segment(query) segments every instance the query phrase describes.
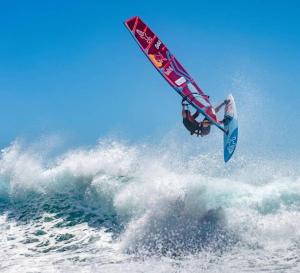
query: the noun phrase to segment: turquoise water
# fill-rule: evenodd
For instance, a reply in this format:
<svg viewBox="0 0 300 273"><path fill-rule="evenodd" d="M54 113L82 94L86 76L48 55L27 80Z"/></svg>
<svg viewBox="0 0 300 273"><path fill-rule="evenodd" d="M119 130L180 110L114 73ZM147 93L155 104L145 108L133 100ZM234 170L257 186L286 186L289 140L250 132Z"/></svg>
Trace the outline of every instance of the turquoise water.
<svg viewBox="0 0 300 273"><path fill-rule="evenodd" d="M210 152L190 154L189 148L175 142L165 145L135 145L106 140L93 147L76 149L51 157L44 151L45 147L25 147L16 142L2 151L0 163L0 228L1 232L0 249L0 272L201 272L300 272L300 191L299 168L295 162L246 157L237 154L230 164L224 165L221 153Z"/></svg>

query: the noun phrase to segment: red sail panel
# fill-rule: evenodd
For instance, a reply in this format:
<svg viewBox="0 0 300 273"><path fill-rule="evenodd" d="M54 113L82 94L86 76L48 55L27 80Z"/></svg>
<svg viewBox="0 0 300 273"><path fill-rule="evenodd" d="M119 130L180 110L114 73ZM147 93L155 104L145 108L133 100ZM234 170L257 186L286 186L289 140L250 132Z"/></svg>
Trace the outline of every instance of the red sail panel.
<svg viewBox="0 0 300 273"><path fill-rule="evenodd" d="M145 54L160 73L177 92L204 115L216 125L221 128L220 122L217 118L214 110L209 100L209 98L194 81L189 74L164 44L142 20L136 16L126 21L125 24Z"/></svg>

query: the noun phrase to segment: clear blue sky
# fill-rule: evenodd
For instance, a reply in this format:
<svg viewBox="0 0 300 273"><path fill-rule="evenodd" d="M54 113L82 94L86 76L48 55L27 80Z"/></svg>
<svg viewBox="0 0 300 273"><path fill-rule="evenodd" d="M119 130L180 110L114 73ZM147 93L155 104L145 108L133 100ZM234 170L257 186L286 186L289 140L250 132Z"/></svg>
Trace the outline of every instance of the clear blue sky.
<svg viewBox="0 0 300 273"><path fill-rule="evenodd" d="M287 145L292 149L299 146L300 128L299 124L300 82L300 6L299 1L203 1L199 0L191 1L60 1L0 1L0 143L2 147L18 137L33 139L43 135L60 134L76 144L94 144L99 137L117 134L133 140L159 136L181 126L179 98L145 58L123 25L124 20L135 15L141 16L166 44L215 103L222 100L229 91L235 95L241 116L252 120L255 132L260 138L271 139L278 145ZM270 124L270 130L262 130L266 123ZM246 106L247 102L252 103L252 107ZM254 112L256 102L260 104Z"/></svg>

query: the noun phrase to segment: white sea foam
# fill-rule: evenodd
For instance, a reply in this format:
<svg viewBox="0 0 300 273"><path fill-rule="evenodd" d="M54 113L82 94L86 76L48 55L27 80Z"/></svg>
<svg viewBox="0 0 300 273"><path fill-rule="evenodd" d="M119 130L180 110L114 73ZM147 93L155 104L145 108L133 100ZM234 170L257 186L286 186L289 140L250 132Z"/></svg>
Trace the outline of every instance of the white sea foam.
<svg viewBox="0 0 300 273"><path fill-rule="evenodd" d="M74 270L85 272L136 272L140 271L155 272L195 272L196 267L208 272L218 272L222 267L224 272L242 272L241 268L256 271L264 270L287 269L291 272L298 270L300 211L300 185L298 169L295 163L247 157L233 159L235 163L225 166L218 155L202 154L193 148L194 156L184 156L190 154L190 148L169 143L173 148L149 145L132 145L106 140L91 148L72 150L53 158L39 151L42 147L28 149L16 142L2 151L0 166L1 230L1 272L17 272L21 267L32 272L58 272Z"/></svg>

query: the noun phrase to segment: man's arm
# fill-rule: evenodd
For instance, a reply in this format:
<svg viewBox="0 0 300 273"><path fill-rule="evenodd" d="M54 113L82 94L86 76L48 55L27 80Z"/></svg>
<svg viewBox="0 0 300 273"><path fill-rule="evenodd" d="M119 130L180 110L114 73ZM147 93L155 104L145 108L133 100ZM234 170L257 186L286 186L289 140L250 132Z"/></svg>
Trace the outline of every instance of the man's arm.
<svg viewBox="0 0 300 273"><path fill-rule="evenodd" d="M222 107L228 103L228 100L224 100L221 104L216 107L215 108L215 112L218 113Z"/></svg>
<svg viewBox="0 0 300 273"><path fill-rule="evenodd" d="M193 115L194 120L195 119L199 116L200 112L197 110Z"/></svg>

